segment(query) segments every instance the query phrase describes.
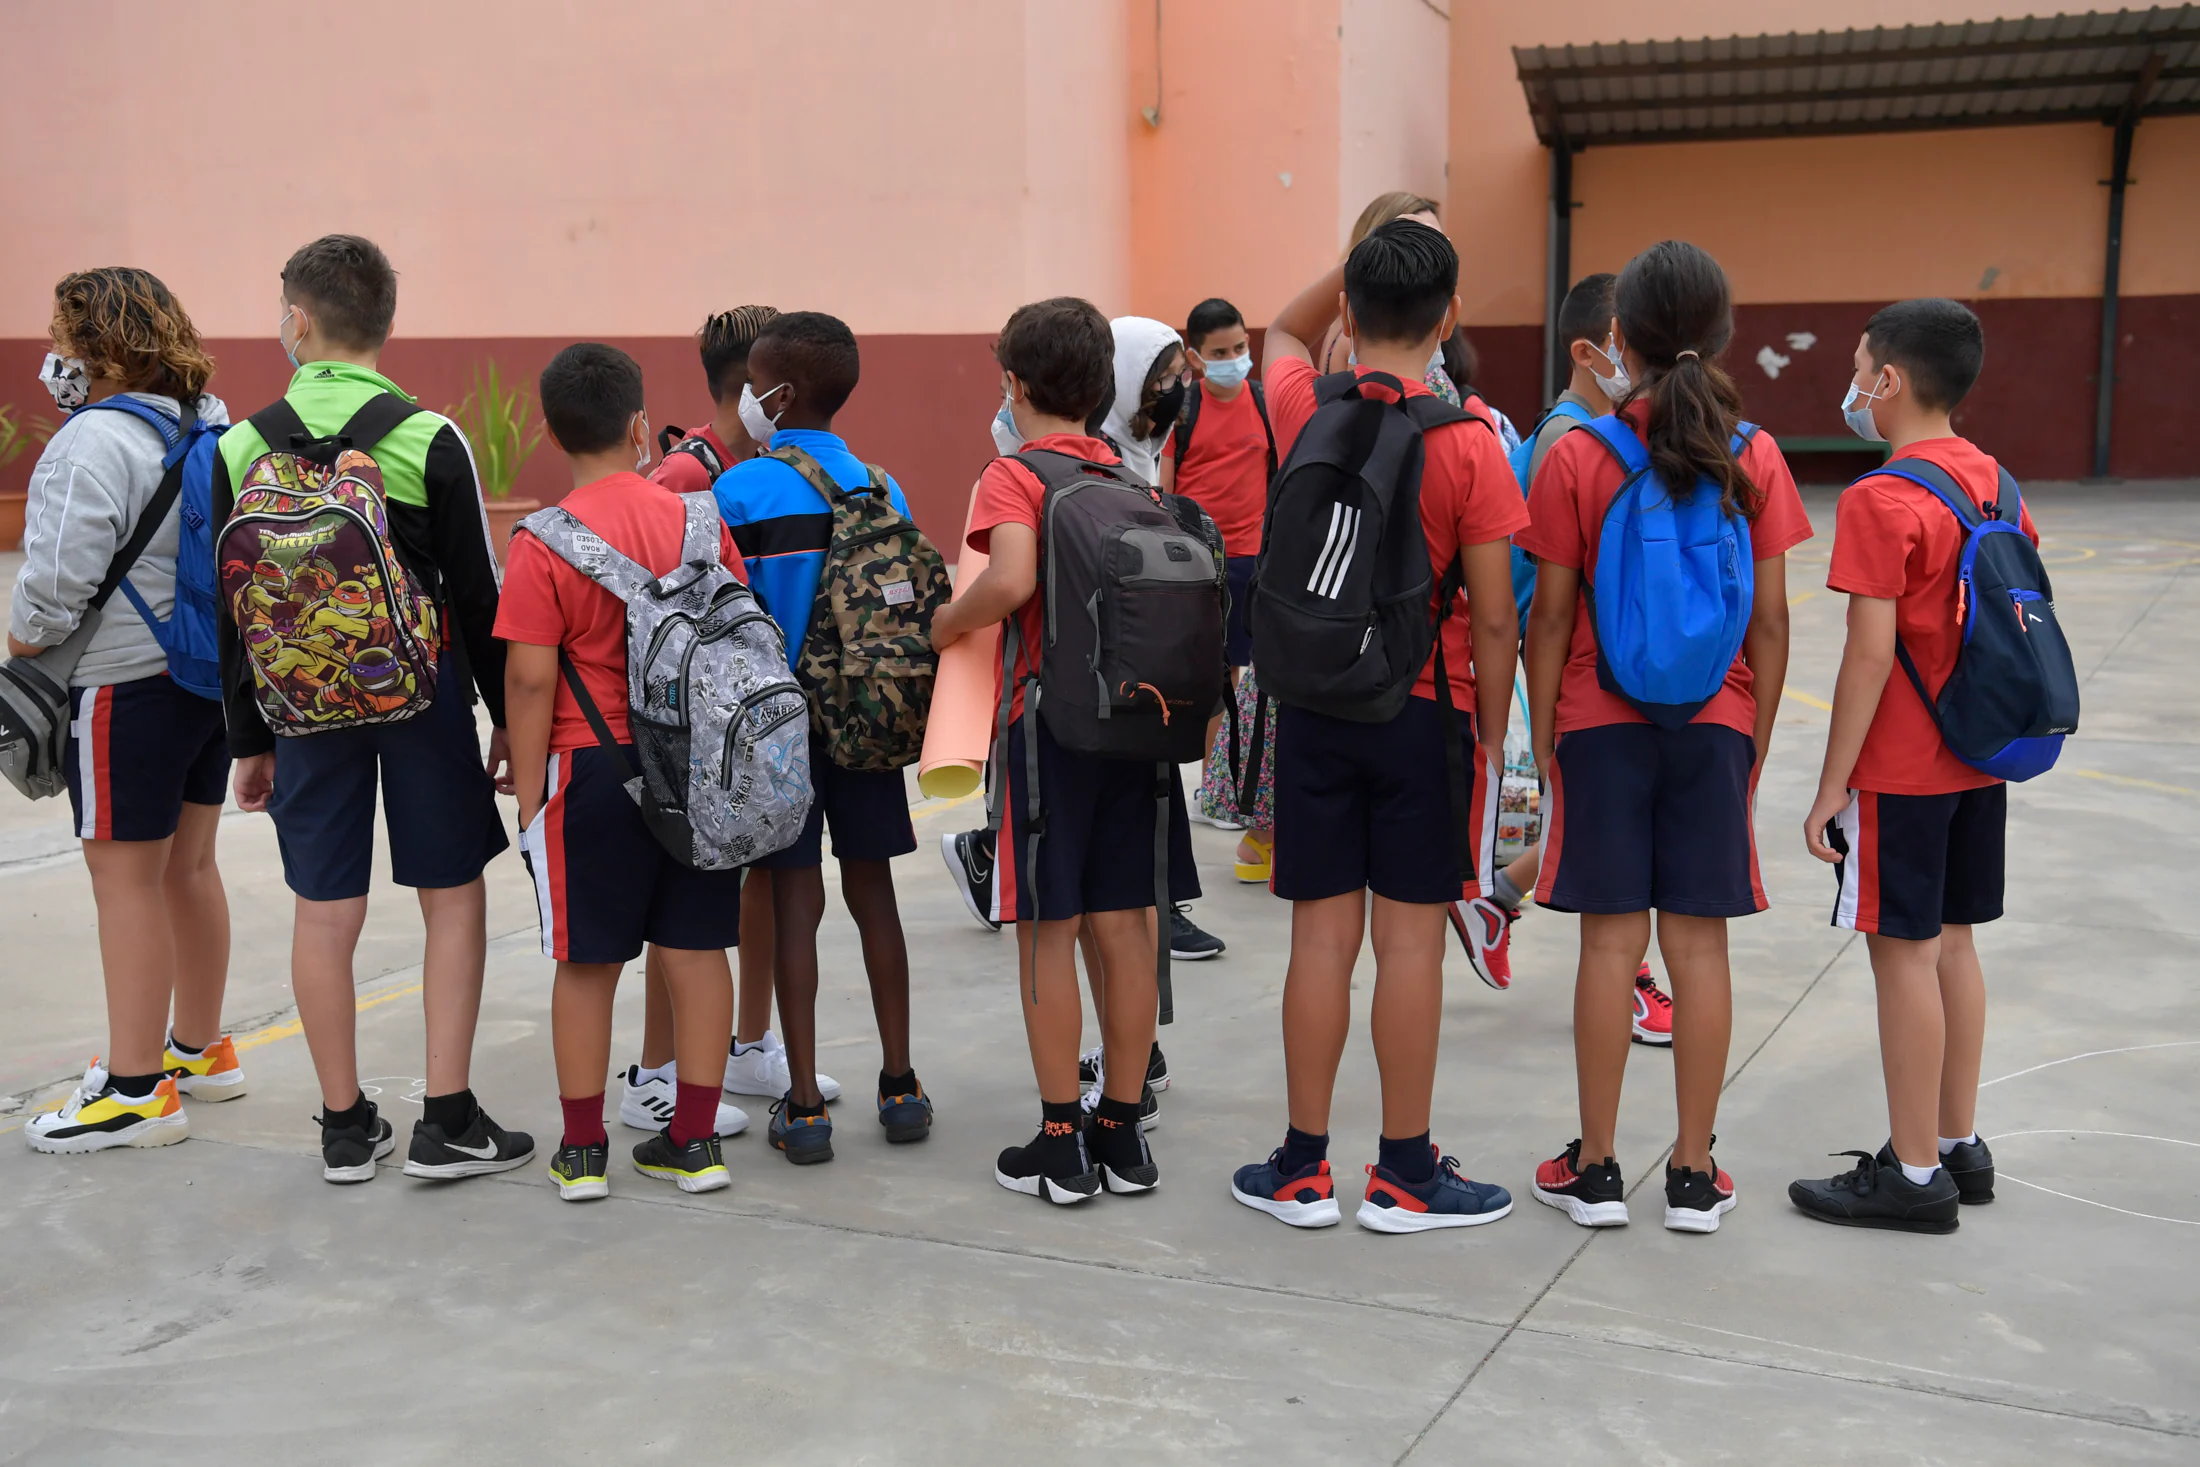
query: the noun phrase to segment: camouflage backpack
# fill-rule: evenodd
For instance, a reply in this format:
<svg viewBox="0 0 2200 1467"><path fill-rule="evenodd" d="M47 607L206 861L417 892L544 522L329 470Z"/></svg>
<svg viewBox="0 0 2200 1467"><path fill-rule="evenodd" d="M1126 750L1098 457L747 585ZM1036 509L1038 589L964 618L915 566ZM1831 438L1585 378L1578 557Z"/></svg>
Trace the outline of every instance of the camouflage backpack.
<svg viewBox="0 0 2200 1467"><path fill-rule="evenodd" d="M796 671L810 702L811 724L835 764L856 771L891 771L915 763L921 752L938 660L930 638L932 616L949 598L951 589L943 557L902 511L893 508L883 472L870 465L868 490L844 491L811 455L791 446L767 453L800 473L831 505L832 528Z"/></svg>

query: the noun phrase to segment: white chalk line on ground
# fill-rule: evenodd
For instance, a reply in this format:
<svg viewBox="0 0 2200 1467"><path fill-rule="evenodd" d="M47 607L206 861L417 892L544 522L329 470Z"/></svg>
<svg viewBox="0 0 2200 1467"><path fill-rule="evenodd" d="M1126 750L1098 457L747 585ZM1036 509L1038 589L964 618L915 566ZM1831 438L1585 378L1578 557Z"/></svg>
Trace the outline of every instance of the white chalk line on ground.
<svg viewBox="0 0 2200 1467"><path fill-rule="evenodd" d="M2189 1039L2090 1051L2035 1065L1979 1083L1982 1089L2051 1068L2089 1058L2170 1048L2200 1045L2200 1039Z"/></svg>
<svg viewBox="0 0 2200 1467"><path fill-rule="evenodd" d="M2055 1189L2014 1176L1997 1164L1995 1180L2013 1182L2050 1195L2132 1217L2181 1225L2200 1227L2200 1220L2152 1214L2120 1207ZM2033 1136L2093 1136L2150 1141L2199 1149L2200 1142L2138 1133L2070 1128L2047 1128L2001 1133L1983 1138L1991 1143Z"/></svg>

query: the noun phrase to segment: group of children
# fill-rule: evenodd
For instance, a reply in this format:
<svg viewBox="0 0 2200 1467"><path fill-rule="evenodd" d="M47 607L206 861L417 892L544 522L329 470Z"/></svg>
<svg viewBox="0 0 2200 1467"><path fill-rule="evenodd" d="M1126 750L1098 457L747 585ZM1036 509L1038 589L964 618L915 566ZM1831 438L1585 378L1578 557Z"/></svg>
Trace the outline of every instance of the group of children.
<svg viewBox="0 0 2200 1467"><path fill-rule="evenodd" d="M1247 827L1237 860L1293 906L1282 1014L1287 1113L1281 1146L1230 1179L1234 1198L1300 1228L1339 1222L1328 1126L1363 934L1371 933L1382 1121L1357 1220L1386 1233L1480 1225L1508 1215L1510 1192L1467 1177L1430 1137L1447 925L1494 987L1509 982L1508 932L1525 901L1581 917L1574 1023L1581 1134L1535 1171L1534 1196L1589 1227L1629 1220L1613 1136L1630 1037L1671 1038L1680 1124L1664 1176L1667 1227L1714 1232L1736 1193L1711 1151L1732 1015L1725 922L1766 909L1752 820L1789 656L1785 555L1813 532L1772 435L1750 429L1719 358L1733 330L1726 277L1703 250L1670 240L1572 288L1559 314L1573 378L1524 443L1461 381L1431 390L1458 323L1458 257L1429 208L1379 221L1268 325L1258 382L1243 317L1219 300L1151 343L1068 296L1019 307L995 341L1004 400L966 534L987 565L929 618L934 650L1002 624L996 830L985 834L981 918L1017 926L1017 980L1041 1111L1030 1141L999 1153L998 1183L1061 1204L1155 1188L1156 946L1198 891L1183 789L1148 763L1066 747L1032 709L1048 569L1041 541L1063 466L1198 502L1217 534L1231 665L1254 663L1263 599L1292 573L1271 485L1339 438L1337 411L1411 419L1429 651L1387 717L1282 698L1249 753L1272 788L1272 823ZM633 794L626 605L525 526L500 583L466 438L376 370L395 309L395 272L370 241L334 235L302 248L283 269L278 338L297 369L285 398L220 436L212 505L217 525L286 452L371 453L400 566L433 604L435 694L416 715L276 737L238 621L224 604L222 703L172 685L158 631L178 576L176 533L155 534L132 571L145 614L104 621L74 673L68 788L98 900L112 1044L64 1106L26 1128L40 1151L160 1144L188 1134L182 1100L242 1095L243 1073L218 1021L229 939L212 835L231 759L239 806L271 814L296 904L292 981L323 1093L324 1176L363 1182L396 1139L357 1083L351 958L364 918L378 780L397 883L417 888L426 926L427 1087L404 1171L449 1179L524 1165L535 1143L491 1121L467 1083L485 952L483 867L508 844L494 794L514 794L547 957L563 1131L549 1170L566 1198L602 1197L610 1185L604 1107L616 979L646 949L647 1025L621 1100L638 1170L696 1192L728 1184L720 1141L749 1124L725 1094L771 1096L770 1144L798 1164L830 1160L835 1083L815 1070L824 827L859 934L882 1045L876 1112L888 1141L923 1140L934 1115L909 1053L909 966L889 863L916 846L900 773L847 769L812 741L807 825L746 869L701 869L668 853ZM1881 473L1844 493L1829 586L1850 596L1849 630L1807 846L1839 869L1835 924L1867 933L1879 994L1892 1140L1844 1175L1791 1187L1794 1204L1822 1221L1939 1232L1992 1192L1992 1162L1972 1123L1985 1005L1972 926L2001 914L2004 787L1946 750L1930 709L1892 669L1897 652L1931 685L1955 667L1959 525L1909 479ZM903 496L832 431L860 376L856 337L833 316L747 307L712 318L698 336L716 416L696 433L652 439L637 364L605 344L568 346L541 374L542 421L573 474L562 508L600 550L659 578L714 557L780 626L791 670L817 600L839 495ZM166 470L164 440L92 405L124 393L177 420L227 424L194 330L167 289L145 272L106 269L60 283L47 378L69 417L38 464L8 650L26 659L64 642ZM1717 498L1755 570L1739 647L1715 692L1684 716L1650 718L1603 665L1593 609L1609 513L1642 470ZM1978 320L1955 301L1917 300L1872 317L1842 411L1860 435L1945 471L1981 506L2001 495L1999 468L1949 424L1983 358ZM1548 819L1541 846L1498 868L1493 813L1518 658ZM1334 516L1306 586L1332 595L1361 569L1358 521ZM1081 1057L1080 943L1105 1042ZM1647 978L1653 929L1674 989L1670 1001ZM483 759L470 704L478 695L494 729Z"/></svg>

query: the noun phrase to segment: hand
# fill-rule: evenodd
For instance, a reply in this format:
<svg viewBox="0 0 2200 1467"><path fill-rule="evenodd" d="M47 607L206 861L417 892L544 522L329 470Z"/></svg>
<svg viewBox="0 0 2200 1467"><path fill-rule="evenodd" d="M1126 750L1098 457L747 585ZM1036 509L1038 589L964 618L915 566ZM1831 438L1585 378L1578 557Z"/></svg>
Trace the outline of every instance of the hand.
<svg viewBox="0 0 2200 1467"><path fill-rule="evenodd" d="M1825 840L1825 830L1829 823L1845 809L1852 799L1846 788L1820 791L1804 823L1805 845L1810 854L1826 863L1838 863L1843 857Z"/></svg>
<svg viewBox="0 0 2200 1467"><path fill-rule="evenodd" d="M233 787L239 809L248 812L263 812L267 807L272 790L275 755L270 752L238 759L234 762Z"/></svg>
<svg viewBox="0 0 2200 1467"><path fill-rule="evenodd" d="M543 802L540 797L530 798L524 795L519 797L520 830L524 831L532 826L542 811Z"/></svg>
<svg viewBox="0 0 2200 1467"><path fill-rule="evenodd" d="M1555 747L1538 740L1533 743L1533 758L1541 780L1546 789L1554 785L1553 775L1555 764Z"/></svg>
<svg viewBox="0 0 2200 1467"><path fill-rule="evenodd" d="M35 658L46 649L23 642L11 634L5 639L9 656L19 658Z"/></svg>
<svg viewBox="0 0 2200 1467"><path fill-rule="evenodd" d="M510 754L510 739L507 729L492 727L485 767L500 795L511 795L515 793Z"/></svg>
<svg viewBox="0 0 2200 1467"><path fill-rule="evenodd" d="M952 613L952 603L939 608L933 616L930 628L931 643L935 653L944 651L963 637L964 633Z"/></svg>

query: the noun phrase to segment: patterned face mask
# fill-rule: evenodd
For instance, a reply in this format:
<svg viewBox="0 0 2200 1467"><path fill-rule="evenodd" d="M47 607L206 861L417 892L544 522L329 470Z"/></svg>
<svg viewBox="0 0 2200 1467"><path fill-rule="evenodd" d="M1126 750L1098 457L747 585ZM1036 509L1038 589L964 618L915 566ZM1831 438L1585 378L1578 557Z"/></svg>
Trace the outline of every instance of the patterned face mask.
<svg viewBox="0 0 2200 1467"><path fill-rule="evenodd" d="M85 364L81 359L63 357L49 351L45 357L40 372L40 380L61 412L70 412L88 402L88 380Z"/></svg>

